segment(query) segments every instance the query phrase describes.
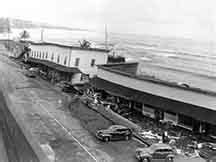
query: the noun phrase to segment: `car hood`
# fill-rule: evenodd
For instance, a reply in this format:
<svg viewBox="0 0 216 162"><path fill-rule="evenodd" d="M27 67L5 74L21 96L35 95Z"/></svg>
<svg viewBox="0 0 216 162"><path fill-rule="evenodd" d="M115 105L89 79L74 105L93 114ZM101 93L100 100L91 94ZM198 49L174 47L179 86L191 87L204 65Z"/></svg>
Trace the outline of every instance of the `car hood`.
<svg viewBox="0 0 216 162"><path fill-rule="evenodd" d="M104 134L108 134L113 132L109 130L108 130L99 130L98 133Z"/></svg>
<svg viewBox="0 0 216 162"><path fill-rule="evenodd" d="M151 150L148 148L139 148L135 150L137 151L135 152L140 152L141 155L148 155L146 154L150 155L151 154Z"/></svg>

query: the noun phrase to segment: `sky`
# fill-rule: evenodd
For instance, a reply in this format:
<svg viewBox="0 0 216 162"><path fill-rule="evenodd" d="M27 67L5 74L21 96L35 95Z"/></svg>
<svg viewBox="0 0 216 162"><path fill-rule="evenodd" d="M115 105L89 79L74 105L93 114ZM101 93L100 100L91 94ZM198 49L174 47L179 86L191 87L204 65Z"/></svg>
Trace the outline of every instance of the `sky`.
<svg viewBox="0 0 216 162"><path fill-rule="evenodd" d="M0 17L7 17L18 18L40 22L46 22L52 24L73 27L86 28L100 31L104 30L104 25L107 23L108 31L112 32L123 33L149 34L152 35L167 36L182 37L195 39L216 40L216 10L214 9L216 5L216 1L212 0L18 0L6 0L0 7Z"/></svg>

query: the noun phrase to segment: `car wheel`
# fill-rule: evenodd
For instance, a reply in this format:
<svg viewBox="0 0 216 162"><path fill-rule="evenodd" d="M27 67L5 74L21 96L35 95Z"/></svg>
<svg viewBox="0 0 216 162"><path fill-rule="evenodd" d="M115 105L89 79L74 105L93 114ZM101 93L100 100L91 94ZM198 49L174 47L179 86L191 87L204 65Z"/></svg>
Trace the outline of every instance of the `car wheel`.
<svg viewBox="0 0 216 162"><path fill-rule="evenodd" d="M143 162L143 158L141 158L137 161L139 162Z"/></svg>
<svg viewBox="0 0 216 162"><path fill-rule="evenodd" d="M109 141L109 137L104 137L104 141L107 142Z"/></svg>
<svg viewBox="0 0 216 162"><path fill-rule="evenodd" d="M125 140L129 140L130 138L128 134L126 137L125 135Z"/></svg>
<svg viewBox="0 0 216 162"><path fill-rule="evenodd" d="M173 162L173 157L169 157L168 160L168 162Z"/></svg>
<svg viewBox="0 0 216 162"><path fill-rule="evenodd" d="M143 158L141 162L150 162L150 159L146 157L147 158Z"/></svg>

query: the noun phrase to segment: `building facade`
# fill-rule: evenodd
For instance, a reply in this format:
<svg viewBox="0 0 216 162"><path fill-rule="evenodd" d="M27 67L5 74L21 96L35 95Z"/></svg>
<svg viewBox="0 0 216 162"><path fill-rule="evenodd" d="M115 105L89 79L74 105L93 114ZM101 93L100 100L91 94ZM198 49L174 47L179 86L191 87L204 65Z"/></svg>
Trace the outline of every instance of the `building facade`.
<svg viewBox="0 0 216 162"><path fill-rule="evenodd" d="M128 107L138 111L144 115L159 121L169 121L176 125L180 126L187 129L200 133L212 134L216 135L216 93L204 91L200 89L196 88L183 87L177 84L171 82L167 82L151 77L138 75L139 70L138 67L139 67L138 63L126 63L122 64L103 65L99 66L97 77L93 78L92 84L95 88L104 90L109 94L116 97L116 101L122 101L127 102Z"/></svg>
<svg viewBox="0 0 216 162"><path fill-rule="evenodd" d="M52 77L63 74L64 77L62 79L67 79L65 80L70 81L73 83L79 83L85 80L84 78L93 77L97 72L97 67L96 65L102 64L106 64L107 62L108 55L109 51L104 49L90 48L84 48L71 46L67 46L53 43L39 43L31 42L29 47L31 50L29 54L29 59L27 60L33 64L42 64L42 66L43 70L47 73L51 73L53 74L47 74L52 76ZM61 81L61 77L60 76L60 79L56 79Z"/></svg>

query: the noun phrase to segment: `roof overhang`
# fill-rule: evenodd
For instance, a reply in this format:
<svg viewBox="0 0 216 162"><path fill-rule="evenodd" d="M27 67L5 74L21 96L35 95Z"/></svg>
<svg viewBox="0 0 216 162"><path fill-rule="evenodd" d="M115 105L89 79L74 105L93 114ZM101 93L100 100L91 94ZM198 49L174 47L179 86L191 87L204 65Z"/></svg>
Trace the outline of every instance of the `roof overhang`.
<svg viewBox="0 0 216 162"><path fill-rule="evenodd" d="M81 72L78 68L72 67L68 67L58 64L55 63L50 61L37 59L32 58L28 58L28 62L31 62L44 65L49 67L53 69L55 69L62 72L73 73L81 73Z"/></svg>
<svg viewBox="0 0 216 162"><path fill-rule="evenodd" d="M116 96L122 97L131 100L139 102L146 104L151 105L157 108L162 109L166 111L170 111L176 113L181 114L192 117L192 118L206 122L213 124L216 124L216 120L215 115L216 117L216 111L203 107L186 103L163 97L140 91L119 85L97 77L94 77L91 82L93 86L99 88L97 89L102 89Z"/></svg>
<svg viewBox="0 0 216 162"><path fill-rule="evenodd" d="M100 48L83 48L78 46L74 46L62 44L51 42L37 42L29 41L25 41L25 43L30 43L31 45L42 46L53 46L57 47L66 48L77 50L90 51L102 52L109 53L110 51L111 50Z"/></svg>

